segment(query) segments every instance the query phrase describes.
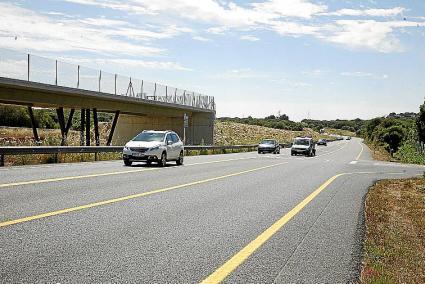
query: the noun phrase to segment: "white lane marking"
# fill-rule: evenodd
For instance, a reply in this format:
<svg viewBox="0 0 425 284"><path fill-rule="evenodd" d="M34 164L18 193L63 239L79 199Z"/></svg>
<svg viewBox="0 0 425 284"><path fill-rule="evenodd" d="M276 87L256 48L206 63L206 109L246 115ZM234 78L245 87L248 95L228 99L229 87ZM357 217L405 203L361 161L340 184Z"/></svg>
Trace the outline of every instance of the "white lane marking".
<svg viewBox="0 0 425 284"><path fill-rule="evenodd" d="M348 164L353 164L351 165L356 164L357 164L358 161L353 161Z"/></svg>

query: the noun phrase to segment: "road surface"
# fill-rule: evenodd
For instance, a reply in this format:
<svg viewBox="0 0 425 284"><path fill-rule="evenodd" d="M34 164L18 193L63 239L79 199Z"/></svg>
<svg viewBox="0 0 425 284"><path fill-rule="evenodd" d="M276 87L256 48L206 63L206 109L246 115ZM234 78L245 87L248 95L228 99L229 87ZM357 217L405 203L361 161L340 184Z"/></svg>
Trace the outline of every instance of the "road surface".
<svg viewBox="0 0 425 284"><path fill-rule="evenodd" d="M5 283L17 282L32 283L142 283L218 283L336 283L357 282L359 271L363 230L363 201L368 188L376 179L409 177L423 174L424 167L372 161L369 150L357 139L317 147L317 157L290 157L289 149L282 150L281 155L249 153L186 157L184 166L148 167L144 165L125 167L118 161L14 167L0 169L0 282Z"/></svg>

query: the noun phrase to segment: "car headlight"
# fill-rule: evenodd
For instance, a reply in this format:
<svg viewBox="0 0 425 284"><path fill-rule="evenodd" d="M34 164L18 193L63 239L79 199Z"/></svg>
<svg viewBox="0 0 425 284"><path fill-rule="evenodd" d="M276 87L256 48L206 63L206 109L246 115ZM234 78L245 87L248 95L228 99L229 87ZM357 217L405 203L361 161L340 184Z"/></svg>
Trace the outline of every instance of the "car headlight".
<svg viewBox="0 0 425 284"><path fill-rule="evenodd" d="M129 149L129 147L125 146L124 146L123 150L126 151L130 150Z"/></svg>
<svg viewBox="0 0 425 284"><path fill-rule="evenodd" d="M156 146L149 149L151 151L158 150L160 146Z"/></svg>

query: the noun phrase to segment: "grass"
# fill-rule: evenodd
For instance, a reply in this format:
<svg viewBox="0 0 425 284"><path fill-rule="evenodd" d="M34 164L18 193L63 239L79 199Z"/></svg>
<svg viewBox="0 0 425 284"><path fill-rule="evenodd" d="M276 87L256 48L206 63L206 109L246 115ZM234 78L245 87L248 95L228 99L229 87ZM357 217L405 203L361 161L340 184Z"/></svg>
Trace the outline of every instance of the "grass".
<svg viewBox="0 0 425 284"><path fill-rule="evenodd" d="M414 178L413 179L391 180L379 181L370 189L365 202L365 211L366 233L364 247L363 266L361 276L361 283L425 283L425 178Z"/></svg>
<svg viewBox="0 0 425 284"><path fill-rule="evenodd" d="M370 141L364 140L364 143L368 146L371 151L372 157L374 160L385 161L398 161L395 157L391 157L390 153L382 146L377 144Z"/></svg>
<svg viewBox="0 0 425 284"><path fill-rule="evenodd" d="M254 125L243 124L232 122L224 122L216 121L215 126L215 131L214 140L216 145L235 145L239 144L243 145L254 144L258 144L262 139L267 138L275 139L282 143L287 143L292 142L293 139L298 136L310 136L317 140L321 138L332 138L320 134L308 128L303 131L294 131L282 130Z"/></svg>
<svg viewBox="0 0 425 284"><path fill-rule="evenodd" d="M338 129L330 128L325 128L325 132L330 134L342 136L350 136L355 137L356 135L355 133L347 130Z"/></svg>

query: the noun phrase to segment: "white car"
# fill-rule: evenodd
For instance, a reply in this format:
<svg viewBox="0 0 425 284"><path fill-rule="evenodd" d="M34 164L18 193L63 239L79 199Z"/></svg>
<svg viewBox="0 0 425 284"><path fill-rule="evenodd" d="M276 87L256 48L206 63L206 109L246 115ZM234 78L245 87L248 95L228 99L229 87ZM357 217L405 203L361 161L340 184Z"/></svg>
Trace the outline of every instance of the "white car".
<svg viewBox="0 0 425 284"><path fill-rule="evenodd" d="M297 155L300 154L311 157L316 155L315 143L312 138L306 137L298 137L294 139L293 144L291 148L291 156Z"/></svg>
<svg viewBox="0 0 425 284"><path fill-rule="evenodd" d="M123 150L123 159L125 166L131 166L133 162L144 161L149 165L153 162L157 162L161 166L165 166L168 161L176 161L177 165L183 165L184 149L182 141L176 133L172 131L158 131L148 130L140 133L126 144Z"/></svg>

